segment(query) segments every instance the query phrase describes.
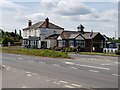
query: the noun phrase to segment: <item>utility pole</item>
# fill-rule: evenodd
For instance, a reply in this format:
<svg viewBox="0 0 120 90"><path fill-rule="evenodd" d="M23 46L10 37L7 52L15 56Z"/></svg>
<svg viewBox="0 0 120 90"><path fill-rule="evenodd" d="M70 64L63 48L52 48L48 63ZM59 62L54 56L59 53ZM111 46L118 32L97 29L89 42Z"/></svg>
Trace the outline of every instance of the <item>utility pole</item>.
<svg viewBox="0 0 120 90"><path fill-rule="evenodd" d="M115 40L116 38L116 29L115 31Z"/></svg>

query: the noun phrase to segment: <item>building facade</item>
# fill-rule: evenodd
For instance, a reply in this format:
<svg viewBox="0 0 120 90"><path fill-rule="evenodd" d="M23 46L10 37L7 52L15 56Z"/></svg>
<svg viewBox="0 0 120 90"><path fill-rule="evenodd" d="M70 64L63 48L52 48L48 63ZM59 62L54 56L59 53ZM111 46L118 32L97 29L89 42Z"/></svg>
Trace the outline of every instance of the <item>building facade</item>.
<svg viewBox="0 0 120 90"><path fill-rule="evenodd" d="M89 52L93 51L98 52L103 52L103 48L105 47L105 40L104 36L99 33L100 32L96 32L90 31L92 32L85 32L84 30L84 26L82 25L80 25L76 28L79 30L75 31L65 31L64 28L61 27L54 24L50 22L48 18L46 18L45 21L43 21L36 23L32 25L32 21L30 20L29 19L28 26L28 27L23 29L23 46L29 48L47 48L56 47L54 46L59 47L68 47L75 48L79 46L81 49L81 51L85 51Z"/></svg>
<svg viewBox="0 0 120 90"><path fill-rule="evenodd" d="M23 45L24 47L33 48L48 48L56 46L56 40L49 39L45 39L49 36L55 34L59 34L63 32L64 28L58 26L52 23L50 23L48 18L46 18L45 21L43 21L36 23L32 25L32 21L30 20L29 19L28 26L28 27L23 29Z"/></svg>

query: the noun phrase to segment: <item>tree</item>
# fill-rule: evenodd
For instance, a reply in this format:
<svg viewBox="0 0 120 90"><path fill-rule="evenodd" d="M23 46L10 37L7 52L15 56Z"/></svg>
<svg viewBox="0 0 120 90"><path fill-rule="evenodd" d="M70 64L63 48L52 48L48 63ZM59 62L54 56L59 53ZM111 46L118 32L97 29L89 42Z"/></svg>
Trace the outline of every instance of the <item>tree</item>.
<svg viewBox="0 0 120 90"><path fill-rule="evenodd" d="M21 30L19 30L19 34L21 37Z"/></svg>
<svg viewBox="0 0 120 90"><path fill-rule="evenodd" d="M5 36L2 38L2 43L4 46L8 46L8 42L11 42L9 43L13 44L13 39L12 41L9 37Z"/></svg>
<svg viewBox="0 0 120 90"><path fill-rule="evenodd" d="M17 30L15 28L15 34L17 34Z"/></svg>

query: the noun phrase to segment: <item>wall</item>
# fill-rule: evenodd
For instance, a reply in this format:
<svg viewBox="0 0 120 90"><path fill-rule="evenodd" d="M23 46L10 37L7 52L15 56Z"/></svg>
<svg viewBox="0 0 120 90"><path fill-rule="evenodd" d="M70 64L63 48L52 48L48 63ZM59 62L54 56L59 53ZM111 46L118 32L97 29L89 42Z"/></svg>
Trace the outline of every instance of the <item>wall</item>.
<svg viewBox="0 0 120 90"><path fill-rule="evenodd" d="M47 40L47 48L48 48L52 47L57 46L57 41L55 40Z"/></svg>

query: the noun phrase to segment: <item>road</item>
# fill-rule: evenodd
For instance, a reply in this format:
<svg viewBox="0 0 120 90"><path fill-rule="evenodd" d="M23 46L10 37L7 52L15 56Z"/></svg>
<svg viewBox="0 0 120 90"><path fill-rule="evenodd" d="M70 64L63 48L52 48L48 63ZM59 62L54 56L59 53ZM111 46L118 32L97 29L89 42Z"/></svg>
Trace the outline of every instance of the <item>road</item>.
<svg viewBox="0 0 120 90"><path fill-rule="evenodd" d="M15 54L11 54L3 53L2 56L2 64L6 66L2 71L2 87L5 88L118 88L118 64L118 59L117 57L103 56L79 55L73 54L69 54L73 59L61 59L42 57L32 56L28 56Z"/></svg>

